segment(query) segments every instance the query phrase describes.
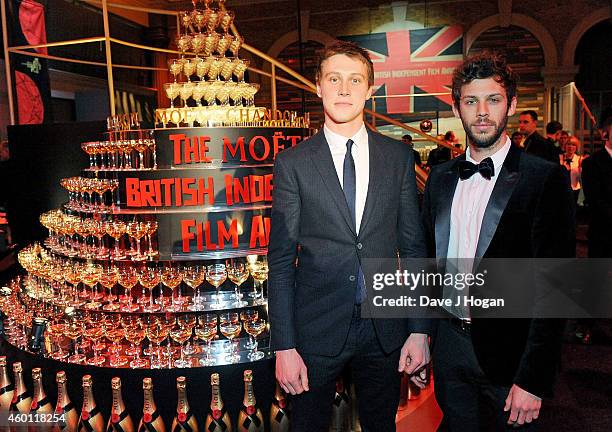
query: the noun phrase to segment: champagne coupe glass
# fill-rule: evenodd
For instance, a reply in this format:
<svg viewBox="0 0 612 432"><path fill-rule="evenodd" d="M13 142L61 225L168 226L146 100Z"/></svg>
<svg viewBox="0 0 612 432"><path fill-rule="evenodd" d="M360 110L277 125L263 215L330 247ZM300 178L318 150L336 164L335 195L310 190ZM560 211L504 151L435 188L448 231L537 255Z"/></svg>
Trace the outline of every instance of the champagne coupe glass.
<svg viewBox="0 0 612 432"><path fill-rule="evenodd" d="M192 50L195 52L196 56L202 52L204 50L206 41L206 37L203 33L199 33L195 35L194 36L191 42L192 44Z"/></svg>
<svg viewBox="0 0 612 432"><path fill-rule="evenodd" d="M235 36L232 41L229 47L229 49L231 52L233 57L238 57L238 53L244 42L243 38L239 36Z"/></svg>
<svg viewBox="0 0 612 432"><path fill-rule="evenodd" d="M69 338L72 341L74 352L75 353L68 358L69 362L78 364L83 363L86 359L85 355L79 353L78 348L77 340L82 336L83 332L83 327L81 322L73 318L67 324L64 328L65 332L65 336Z"/></svg>
<svg viewBox="0 0 612 432"><path fill-rule="evenodd" d="M192 36L188 35L189 34L185 34L181 36L180 36L177 41L177 45L183 56L190 49L191 45Z"/></svg>
<svg viewBox="0 0 612 432"><path fill-rule="evenodd" d="M112 346L109 350L111 354L109 363L111 367L122 367L128 364L128 359L120 354L121 349L120 344L125 335L125 329L120 325L120 321L108 317L103 324L105 336L108 340L112 342ZM119 315L115 315L116 318L119 318Z"/></svg>
<svg viewBox="0 0 612 432"><path fill-rule="evenodd" d="M267 261L264 256L263 259L257 261L252 265L251 270L251 274L253 277L256 284L254 287L255 300L254 304L260 304L263 302L264 292L264 283L267 279L268 275L268 266ZM257 293L256 288L257 285L261 287L261 293Z"/></svg>
<svg viewBox="0 0 612 432"><path fill-rule="evenodd" d="M218 319L216 314L205 314L198 317L198 326L195 327L194 331L197 338L206 342L206 355L204 359L200 359L199 363L202 366L210 366L214 364L211 354L212 354L212 348L211 344L217 333L217 329Z"/></svg>
<svg viewBox="0 0 612 432"><path fill-rule="evenodd" d="M181 20L181 23L184 28L185 33L189 32L190 27L192 23L192 14L189 12L182 12L180 16Z"/></svg>
<svg viewBox="0 0 612 432"><path fill-rule="evenodd" d="M245 309L240 312L240 318L244 325L245 330L248 322L256 320L260 317L257 309ZM251 350L255 344L255 339L251 336L245 346Z"/></svg>
<svg viewBox="0 0 612 432"><path fill-rule="evenodd" d="M146 333L145 326L139 318L134 318L134 324L125 329L125 338L131 343L132 347L130 351L135 354L135 358L130 362L129 366L132 368L145 368L149 365L146 359L140 357L141 351L141 344L145 337Z"/></svg>
<svg viewBox="0 0 612 432"><path fill-rule="evenodd" d="M219 24L220 27L223 32L227 34L234 20L235 16L234 12L232 11L225 10L221 16Z"/></svg>
<svg viewBox="0 0 612 432"><path fill-rule="evenodd" d="M136 221L132 221L127 224L127 233L130 238L134 239L134 243L136 244L136 251L131 246L130 254L134 261L142 261L146 259L146 255L142 255L140 242L142 238L146 233L145 226L141 223Z"/></svg>
<svg viewBox="0 0 612 432"><path fill-rule="evenodd" d="M205 89L204 98L207 103L208 106L216 106L216 93L218 88L221 83L216 81L213 81L208 83L207 87Z"/></svg>
<svg viewBox="0 0 612 432"><path fill-rule="evenodd" d="M165 92L166 96L169 98L170 102L170 107L174 109L174 100L179 94L180 84L176 82L172 83L166 83L163 85Z"/></svg>
<svg viewBox="0 0 612 432"><path fill-rule="evenodd" d="M211 10L208 21L207 26L208 33L209 32L213 32L217 26L219 22L219 13L215 10Z"/></svg>
<svg viewBox="0 0 612 432"><path fill-rule="evenodd" d="M223 63L220 58L219 58L213 57L215 58L212 58L210 66L207 75L210 81L218 80L218 77Z"/></svg>
<svg viewBox="0 0 612 432"><path fill-rule="evenodd" d="M247 106L255 106L255 101L254 97L255 95L258 91L260 87L260 85L256 83L249 83L249 87L247 89Z"/></svg>
<svg viewBox="0 0 612 432"><path fill-rule="evenodd" d="M151 321L146 328L146 334L149 341L155 345L155 349L151 350L151 357L150 362L151 368L156 369L164 367L165 365L161 355L161 344L168 336L169 330L161 321L157 320L151 320Z"/></svg>
<svg viewBox="0 0 612 432"><path fill-rule="evenodd" d="M144 312L155 312L161 310L161 305L154 303L153 296L153 290L160 282L160 273L157 268L145 266L141 270L139 277L140 284L143 288L143 293L140 299L138 301L142 304ZM149 297L145 296L145 288L149 290Z"/></svg>
<svg viewBox="0 0 612 432"><path fill-rule="evenodd" d="M202 303L200 292L200 286L204 281L206 277L206 267L199 265L191 265L183 268L183 280L193 291L194 289L193 304L188 308L195 311L199 310L203 302Z"/></svg>
<svg viewBox="0 0 612 432"><path fill-rule="evenodd" d="M85 143L81 143L81 148L89 157L89 161L90 165L88 169L93 170L97 167L95 161L94 155L95 153L95 149L93 145L95 143L91 142L83 142Z"/></svg>
<svg viewBox="0 0 612 432"><path fill-rule="evenodd" d="M254 361L259 360L263 358L265 354L258 349L257 337L266 330L267 324L265 320L261 319L255 319L255 320L244 322L245 330L250 336L254 342L252 346L251 351L248 355L249 360Z"/></svg>
<svg viewBox="0 0 612 432"><path fill-rule="evenodd" d="M91 358L86 362L91 365L100 366L105 363L105 358L99 354L98 348L99 348L98 342L104 335L104 330L103 326L104 318L103 314L92 313L87 320L83 332L83 336L92 342L94 353L94 357Z"/></svg>
<svg viewBox="0 0 612 432"><path fill-rule="evenodd" d="M168 265L164 267L161 272L161 283L171 289L171 306L166 309L170 311L175 312L182 310L181 297L180 290L175 290L179 286L183 278L183 274L179 268ZM175 296L175 291L177 291L179 295ZM179 298L175 303L175 298Z"/></svg>
<svg viewBox="0 0 612 432"><path fill-rule="evenodd" d="M177 321L178 325L183 327L192 329L195 327L197 320L195 314L185 314L177 317ZM188 341L184 348L185 354L190 355L196 352L196 348Z"/></svg>
<svg viewBox="0 0 612 432"><path fill-rule="evenodd" d="M210 66L210 62L209 62L207 57L207 59L202 59L200 58L196 63L196 72L195 70L196 75L201 80L199 81L204 81L206 75Z"/></svg>
<svg viewBox="0 0 612 432"><path fill-rule="evenodd" d="M202 106L202 99L205 93L206 86L206 82L201 81L196 83L195 87L193 88L192 97L195 101L197 106L200 107ZM204 62L201 63L204 64Z"/></svg>
<svg viewBox="0 0 612 432"><path fill-rule="evenodd" d="M216 297L216 302L210 305L211 308L216 309L220 309L223 307L220 301L221 297L219 291L220 286L226 281L227 277L227 272L225 264L215 264L208 266L206 274L206 279L209 283L215 287L216 292L215 299Z"/></svg>
<svg viewBox="0 0 612 432"><path fill-rule="evenodd" d="M192 21L194 24L199 34L201 34L202 29L204 28L208 19L208 18L205 11L199 10L194 10L192 13Z"/></svg>
<svg viewBox="0 0 612 432"><path fill-rule="evenodd" d="M226 34L221 37L220 38L217 44L216 50L215 50L221 57L225 57L225 54L229 47L233 41L233 37L228 34Z"/></svg>
<svg viewBox="0 0 612 432"><path fill-rule="evenodd" d="M86 309L97 309L101 306L100 302L96 301L96 287L102 272L102 266L98 264L87 264L83 270L81 276L82 282L90 288L89 302L85 306Z"/></svg>
<svg viewBox="0 0 612 432"><path fill-rule="evenodd" d="M195 84L191 82L186 82L181 85L179 89L179 95L181 99L183 102L183 106L187 108L187 101L192 95Z"/></svg>
<svg viewBox="0 0 612 432"><path fill-rule="evenodd" d="M189 366L189 362L185 360L185 355L183 345L191 336L192 332L192 328L183 327L177 324L169 331L170 338L178 344L180 345L180 358L174 361L174 367L180 368L184 368Z"/></svg>
<svg viewBox="0 0 612 432"><path fill-rule="evenodd" d="M206 36L204 48L204 56L208 58L210 58L210 57L215 50L219 41L219 34L218 34L214 32L210 32L206 34Z"/></svg>
<svg viewBox="0 0 612 432"><path fill-rule="evenodd" d="M238 83L230 82L228 82L229 88L229 97L232 101L234 106L242 106L242 94L243 90Z"/></svg>
<svg viewBox="0 0 612 432"><path fill-rule="evenodd" d="M236 300L234 307L242 307L247 305L247 302L242 300L242 295L240 292L240 286L247 280L249 276L249 272L244 263L239 262L232 260L227 270L228 272L228 277L235 285L235 292L234 296Z"/></svg>
<svg viewBox="0 0 612 432"><path fill-rule="evenodd" d="M233 312L221 314L219 318L220 322L219 327L220 333L230 341L230 348L229 361L232 363L238 362L240 358L234 342L236 337L242 332L242 325L238 318L238 314Z"/></svg>
<svg viewBox="0 0 612 432"><path fill-rule="evenodd" d="M65 273L64 275L65 279L72 287L72 299L71 305L74 307L80 307L81 303L78 299L77 291L78 285L81 281L81 271L79 263L75 262L69 262L65 269Z"/></svg>
<svg viewBox="0 0 612 432"><path fill-rule="evenodd" d="M112 293L112 288L117 284L118 280L118 275L119 271L116 266L109 266L101 271L99 283L108 290L108 294L105 299L108 303L103 306L103 310L108 311L115 311L120 308L119 304L115 302L116 297Z"/></svg>
<svg viewBox="0 0 612 432"><path fill-rule="evenodd" d="M57 349L53 351L50 355L51 358L57 360L64 360L69 354L64 352L62 348L63 337L65 336L66 332L66 328L68 324L64 319L54 318L50 323L47 330L52 342Z"/></svg>
<svg viewBox="0 0 612 432"><path fill-rule="evenodd" d="M227 85L228 83L226 82L219 86L216 95L216 97L219 101L221 106L228 106L229 104L229 96L231 88L232 87Z"/></svg>
<svg viewBox="0 0 612 432"><path fill-rule="evenodd" d="M145 229L148 247L146 254L147 257L150 258L154 257L160 253L153 248L152 235L156 233L158 229L158 222L150 220L145 222L144 229Z"/></svg>
<svg viewBox="0 0 612 432"><path fill-rule="evenodd" d="M97 240L98 244L98 249L96 257L100 259L106 259L109 255L109 251L104 246L103 238L106 233L105 228L104 222L97 220L93 220L89 227L92 234Z"/></svg>
<svg viewBox="0 0 612 432"><path fill-rule="evenodd" d="M171 74L172 74L174 78L174 82L171 84L177 84L177 81L178 77L182 72L183 68L182 63L182 59L174 59L170 61L169 62L169 70ZM172 99L177 96L172 97L169 95L167 90L166 89L166 93L168 97L172 100ZM164 85L164 88L167 89L166 85Z"/></svg>
<svg viewBox="0 0 612 432"><path fill-rule="evenodd" d="M190 59L185 59L183 63L183 72L186 77L187 77L187 81L189 82L191 81L190 77L194 74L196 66L196 63Z"/></svg>
<svg viewBox="0 0 612 432"><path fill-rule="evenodd" d="M145 161L144 156L149 147L147 141L141 136L140 135L136 141L135 148L139 155L139 167L137 167L141 170L145 170Z"/></svg>
<svg viewBox="0 0 612 432"><path fill-rule="evenodd" d="M118 275L118 280L119 284L123 286L126 290L125 295L127 301L121 308L122 311L127 312L133 312L139 309L138 305L133 304L131 291L134 286L138 283L139 276L137 270L131 266L127 266L120 269Z"/></svg>
<svg viewBox="0 0 612 432"><path fill-rule="evenodd" d="M127 231L127 225L123 221L117 220L105 222L105 229L108 235L114 239L114 252L112 258L116 260L127 258L125 254L120 248L120 242L121 238Z"/></svg>
<svg viewBox="0 0 612 432"><path fill-rule="evenodd" d="M111 193L111 198L112 202L111 209L114 210L119 207L120 204L119 199L120 201L119 193L114 192L118 189L119 183L118 179L111 179L109 180L108 181L108 186L109 190Z"/></svg>

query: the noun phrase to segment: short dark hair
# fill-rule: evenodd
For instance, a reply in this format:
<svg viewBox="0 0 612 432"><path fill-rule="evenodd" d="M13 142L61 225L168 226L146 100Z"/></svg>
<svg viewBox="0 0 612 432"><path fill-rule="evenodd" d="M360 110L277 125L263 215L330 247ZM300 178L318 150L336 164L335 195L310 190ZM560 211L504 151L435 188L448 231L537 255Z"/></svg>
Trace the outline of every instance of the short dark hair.
<svg viewBox="0 0 612 432"><path fill-rule="evenodd" d="M550 135L553 135L563 129L563 127L561 123L557 121L550 121L546 126L546 133Z"/></svg>
<svg viewBox="0 0 612 432"><path fill-rule="evenodd" d="M568 131L565 130L561 130L561 134L562 136L566 135L564 136L568 136L570 135Z"/></svg>
<svg viewBox="0 0 612 432"><path fill-rule="evenodd" d="M411 141L413 140L412 136L408 134L406 134L402 136L402 140L406 140Z"/></svg>
<svg viewBox="0 0 612 432"><path fill-rule="evenodd" d="M454 135L453 131L447 131L444 136L444 139L448 141L448 140L452 140L451 139Z"/></svg>
<svg viewBox="0 0 612 432"><path fill-rule="evenodd" d="M483 79L492 78L503 86L506 92L508 106L510 106L512 99L517 95L517 75L507 63L505 57L496 52L485 51L481 53L468 58L459 66L454 70L452 81L452 97L455 107L459 109L461 97L461 88L465 85L477 79Z"/></svg>
<svg viewBox="0 0 612 432"><path fill-rule="evenodd" d="M334 55L343 54L351 58L360 60L366 65L368 74L368 83L371 87L374 83L374 70L372 61L369 56L368 51L352 42L339 40L335 40L326 46L320 54L315 76L316 82L319 82L321 78L322 68L323 62Z"/></svg>
<svg viewBox="0 0 612 432"><path fill-rule="evenodd" d="M537 121L538 120L538 116L536 112L533 110L525 110L520 113L519 116L525 115L529 115L532 119L533 121Z"/></svg>

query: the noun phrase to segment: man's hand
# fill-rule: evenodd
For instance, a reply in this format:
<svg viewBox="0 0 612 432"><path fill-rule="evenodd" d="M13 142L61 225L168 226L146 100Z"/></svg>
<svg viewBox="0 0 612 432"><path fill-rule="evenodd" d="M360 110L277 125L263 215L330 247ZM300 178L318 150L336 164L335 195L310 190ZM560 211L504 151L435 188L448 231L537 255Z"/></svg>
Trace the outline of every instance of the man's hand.
<svg viewBox="0 0 612 432"><path fill-rule="evenodd" d="M541 400L517 386L518 385L512 385L505 403L504 411L510 411L510 415L508 420L508 424L522 425L525 423L529 423L538 418L541 405Z"/></svg>
<svg viewBox="0 0 612 432"><path fill-rule="evenodd" d="M289 394L296 395L309 390L308 384L307 369L301 357L296 349L276 351L276 378L284 391Z"/></svg>
<svg viewBox="0 0 612 432"><path fill-rule="evenodd" d="M428 335L421 333L412 333L407 339L401 350L398 371L401 372L405 372L410 375L416 372L422 373L421 369L428 364L430 360L430 356L428 340ZM420 386L418 380L413 380L416 384Z"/></svg>

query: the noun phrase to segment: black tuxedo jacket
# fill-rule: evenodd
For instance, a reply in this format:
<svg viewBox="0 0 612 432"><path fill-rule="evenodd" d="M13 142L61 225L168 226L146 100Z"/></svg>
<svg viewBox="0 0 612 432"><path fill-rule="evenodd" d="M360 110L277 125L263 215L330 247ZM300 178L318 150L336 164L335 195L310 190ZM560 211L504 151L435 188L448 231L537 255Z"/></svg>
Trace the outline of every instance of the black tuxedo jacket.
<svg viewBox="0 0 612 432"><path fill-rule="evenodd" d="M276 350L295 348L304 353L332 356L340 353L346 341L354 307L356 278L361 258L396 258L398 252L403 257L425 257L426 252L422 228L419 222L413 151L403 143L369 131L369 182L366 201L359 234L355 230L324 133L321 131L308 140L277 155L274 168L274 185L270 242L268 250L269 274L268 284L269 300L269 318L271 325L271 349ZM375 319L374 324L379 342L385 352L391 352L401 346L410 332L429 333L429 322L414 320L388 319Z"/></svg>
<svg viewBox="0 0 612 432"><path fill-rule="evenodd" d="M559 164L559 154L553 142L543 137L537 132L534 132L526 138L524 143L525 153L535 155L554 163Z"/></svg>
<svg viewBox="0 0 612 432"><path fill-rule="evenodd" d="M585 159L582 164L582 183L585 195L586 201L589 207L590 219L588 235L591 248L595 244L597 249L594 254L589 251L590 256L608 257L612 256L612 159L609 154L604 148L593 153L593 155Z"/></svg>
<svg viewBox="0 0 612 432"><path fill-rule="evenodd" d="M484 214L475 258L544 258L574 256L575 252L575 240L571 192L566 178L559 163L555 165L540 158L527 155L512 145L505 160ZM472 322L472 342L481 367L487 376L494 384L508 386L515 384L533 394L540 396L550 394L559 357L562 339L563 321L546 319L496 319L474 318ZM426 184L423 212L426 239L430 256L446 258L449 241L451 208L454 193L459 180L457 161L466 157L463 155L433 169Z"/></svg>

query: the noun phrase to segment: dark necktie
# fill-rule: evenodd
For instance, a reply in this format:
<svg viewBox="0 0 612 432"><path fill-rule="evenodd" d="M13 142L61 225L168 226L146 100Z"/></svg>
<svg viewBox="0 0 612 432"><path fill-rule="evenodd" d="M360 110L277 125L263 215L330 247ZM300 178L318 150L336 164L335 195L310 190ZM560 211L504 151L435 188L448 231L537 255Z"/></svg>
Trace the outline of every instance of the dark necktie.
<svg viewBox="0 0 612 432"><path fill-rule="evenodd" d="M487 157L478 164L475 164L469 161L465 160L459 160L458 165L459 175L461 180L465 180L468 179L478 171L485 179L489 180L493 177L495 173L493 161L490 157Z"/></svg>
<svg viewBox="0 0 612 432"><path fill-rule="evenodd" d="M356 230L356 176L355 165L352 153L352 147L354 143L350 138L346 144L347 148L343 164L343 190L352 220ZM358 267L357 284L355 296L355 304L361 304L365 298L365 281L361 266Z"/></svg>

